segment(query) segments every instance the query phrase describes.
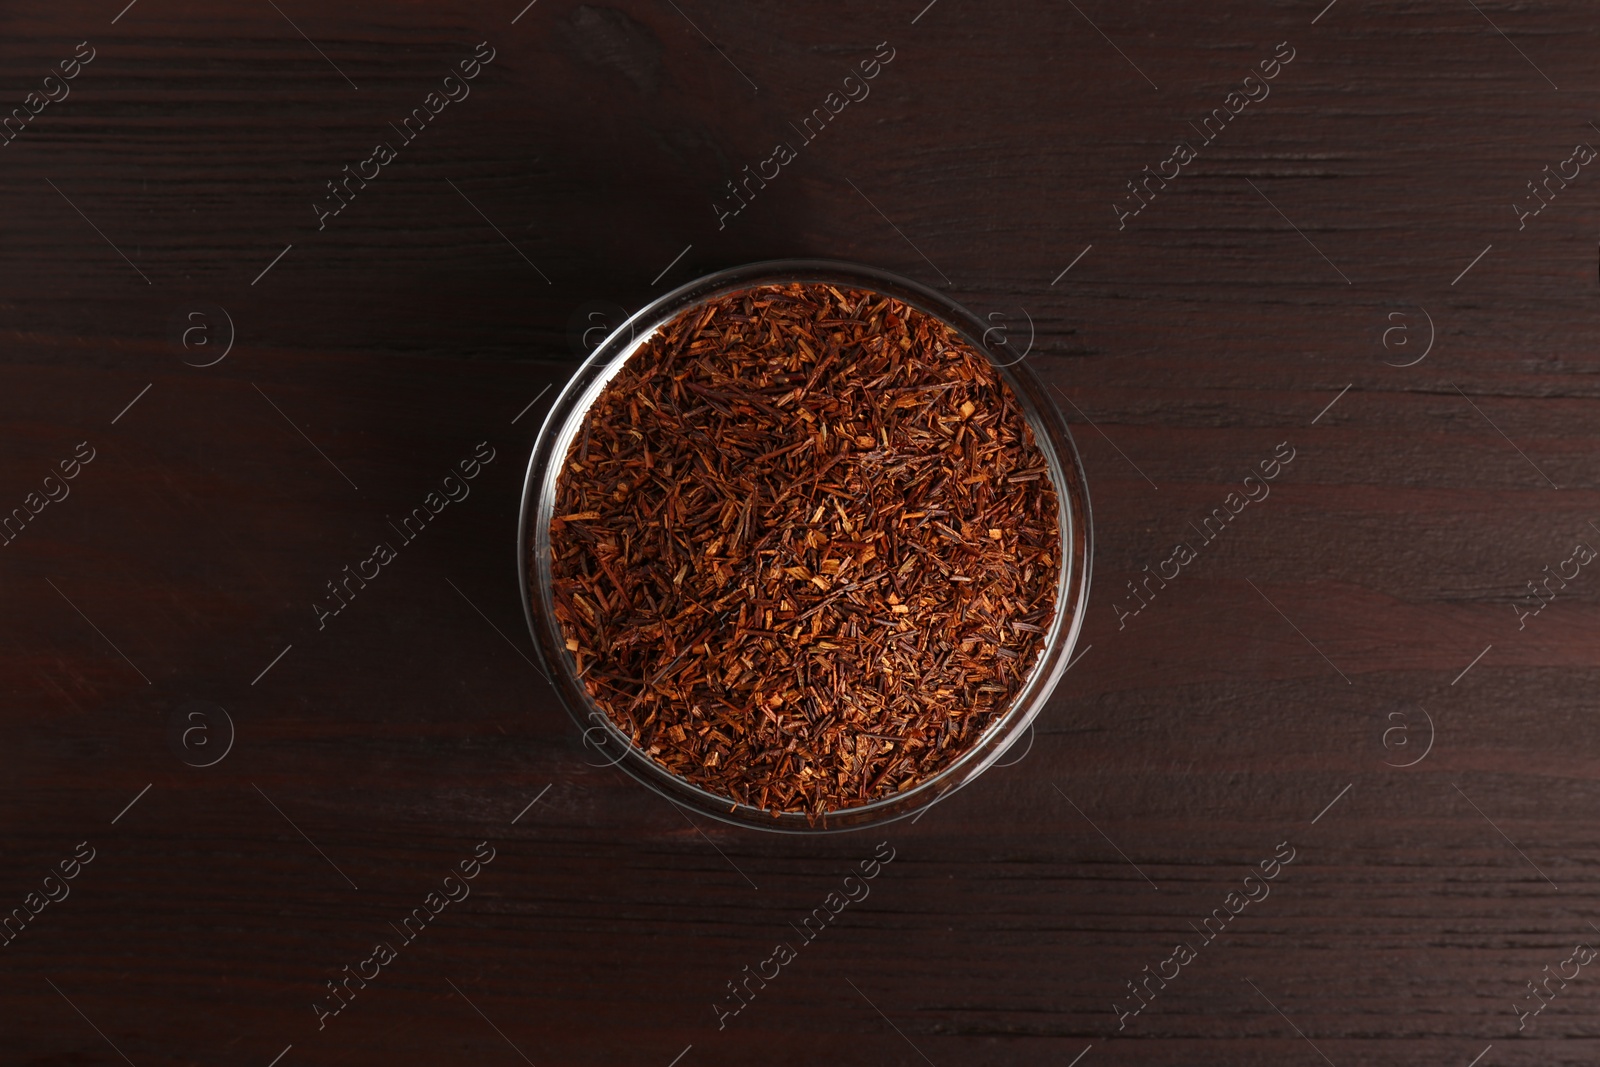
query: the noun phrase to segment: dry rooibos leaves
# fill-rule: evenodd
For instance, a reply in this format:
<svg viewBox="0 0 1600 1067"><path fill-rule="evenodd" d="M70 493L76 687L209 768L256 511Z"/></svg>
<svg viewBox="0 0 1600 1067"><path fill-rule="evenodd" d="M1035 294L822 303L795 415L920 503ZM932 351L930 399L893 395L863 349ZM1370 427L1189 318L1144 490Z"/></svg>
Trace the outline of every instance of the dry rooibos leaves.
<svg viewBox="0 0 1600 1067"><path fill-rule="evenodd" d="M560 473L552 537L555 611L580 678L596 704L657 763L710 792L773 812L820 812L855 806L907 789L956 760L1007 707L1038 658L1053 618L1060 563L1057 496L1043 457L1011 393L986 358L940 321L879 293L794 283L750 289L690 310L654 334L607 385L589 412Z"/></svg>

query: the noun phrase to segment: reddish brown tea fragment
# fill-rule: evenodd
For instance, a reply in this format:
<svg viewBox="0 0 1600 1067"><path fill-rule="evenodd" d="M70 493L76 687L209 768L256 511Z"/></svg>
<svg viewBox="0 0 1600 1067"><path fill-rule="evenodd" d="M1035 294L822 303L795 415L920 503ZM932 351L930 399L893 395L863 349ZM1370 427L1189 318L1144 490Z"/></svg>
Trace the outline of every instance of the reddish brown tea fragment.
<svg viewBox="0 0 1600 1067"><path fill-rule="evenodd" d="M555 610L578 674L594 702L658 764L710 792L773 812L820 812L855 806L908 789L956 760L1009 706L1040 654L1052 621L1060 561L1057 498L1044 458L1009 390L986 358L941 322L880 293L795 284L752 288L689 311L651 337L601 392L559 475L551 539Z"/></svg>

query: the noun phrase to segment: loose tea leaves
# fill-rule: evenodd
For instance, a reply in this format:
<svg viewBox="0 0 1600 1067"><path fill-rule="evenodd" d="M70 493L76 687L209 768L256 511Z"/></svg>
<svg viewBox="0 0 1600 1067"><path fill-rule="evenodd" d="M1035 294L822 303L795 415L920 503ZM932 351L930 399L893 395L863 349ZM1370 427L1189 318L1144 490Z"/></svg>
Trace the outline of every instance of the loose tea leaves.
<svg viewBox="0 0 1600 1067"><path fill-rule="evenodd" d="M749 289L691 309L650 336L596 398L559 474L551 540L554 610L580 680L609 719L660 766L715 794L768 811L819 814L902 792L957 760L1008 707L1040 655L1054 615L1060 562L1057 496L1046 463L1013 396L986 358L940 321L880 293L793 283Z"/></svg>

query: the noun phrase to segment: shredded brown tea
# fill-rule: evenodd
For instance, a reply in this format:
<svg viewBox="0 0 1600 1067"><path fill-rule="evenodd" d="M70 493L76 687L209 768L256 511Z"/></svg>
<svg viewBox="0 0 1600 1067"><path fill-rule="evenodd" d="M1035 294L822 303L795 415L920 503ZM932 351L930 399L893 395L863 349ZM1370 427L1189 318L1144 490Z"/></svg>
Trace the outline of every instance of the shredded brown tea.
<svg viewBox="0 0 1600 1067"><path fill-rule="evenodd" d="M551 535L554 612L585 690L616 726L663 768L717 795L773 812L824 813L905 791L954 762L1006 711L1039 657L1054 615L1060 560L1057 494L1043 456L1011 392L986 358L943 322L882 294L815 284L754 287L693 308L652 335L607 385L589 411L559 476Z"/></svg>

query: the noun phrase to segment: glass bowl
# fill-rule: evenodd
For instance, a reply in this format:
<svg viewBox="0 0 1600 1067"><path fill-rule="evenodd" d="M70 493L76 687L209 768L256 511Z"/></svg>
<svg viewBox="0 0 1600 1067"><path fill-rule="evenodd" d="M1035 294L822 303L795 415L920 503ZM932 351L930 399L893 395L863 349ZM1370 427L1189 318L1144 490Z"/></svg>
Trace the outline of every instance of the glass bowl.
<svg viewBox="0 0 1600 1067"><path fill-rule="evenodd" d="M579 727L593 765L613 765L682 808L728 823L767 831L813 833L864 829L915 815L969 783L996 762L1030 728L1066 669L1086 612L1091 560L1090 511L1081 463L1066 422L1034 372L1003 345L988 346L989 324L942 294L892 273L844 262L796 259L754 263L712 273L656 298L612 331L577 370L555 401L536 437L526 472L518 531L518 577L526 618L537 653L562 702ZM553 609L549 531L560 471L572 443L602 389L647 338L682 312L733 292L764 284L821 283L876 292L897 299L949 325L989 360L1012 391L1049 466L1059 504L1060 564L1054 617L1040 657L1011 704L960 758L911 789L865 804L817 814L771 812L709 792L671 773L634 745L584 690Z"/></svg>

